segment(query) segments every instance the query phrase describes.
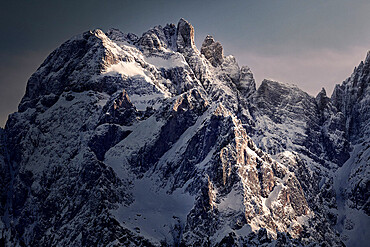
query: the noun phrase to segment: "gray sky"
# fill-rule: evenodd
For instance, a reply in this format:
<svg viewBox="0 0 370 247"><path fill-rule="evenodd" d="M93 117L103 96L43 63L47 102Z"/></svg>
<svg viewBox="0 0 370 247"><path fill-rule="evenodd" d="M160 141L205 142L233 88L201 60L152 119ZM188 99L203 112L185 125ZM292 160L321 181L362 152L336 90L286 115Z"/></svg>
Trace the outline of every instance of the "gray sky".
<svg viewBox="0 0 370 247"><path fill-rule="evenodd" d="M0 11L0 25L1 29L0 44L0 126L4 125L9 113L16 111L19 102L24 93L27 80L43 61L47 55L72 36L90 29L99 28L106 30L114 26L124 32L132 32L140 35L151 27L168 23L176 23L182 17L188 20L195 28L196 43L198 48L207 34L211 34L223 44L225 54L233 54L241 65L247 65L252 69L258 84L266 77L295 84L312 95L316 95L323 86L330 95L335 84L340 83L349 76L370 49L370 28L369 23L370 1L366 0L290 0L190 1L119 1L113 0L65 1L3 1Z"/></svg>

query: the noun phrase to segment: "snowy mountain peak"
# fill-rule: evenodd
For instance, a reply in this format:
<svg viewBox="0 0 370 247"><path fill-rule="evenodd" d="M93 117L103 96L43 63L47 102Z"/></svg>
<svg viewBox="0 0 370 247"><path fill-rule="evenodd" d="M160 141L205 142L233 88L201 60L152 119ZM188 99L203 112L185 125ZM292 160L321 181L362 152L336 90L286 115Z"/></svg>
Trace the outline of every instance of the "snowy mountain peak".
<svg viewBox="0 0 370 247"><path fill-rule="evenodd" d="M95 75L103 71L105 67L105 63L114 62L118 59L112 54L107 54L103 44L110 41L108 39L102 31L97 29L97 30L86 32L69 40L62 45L48 56L35 73L31 77L27 83L26 92L19 107L21 111L25 110L28 105L34 105L40 96L51 94L59 95L67 88L81 90L90 79Z"/></svg>
<svg viewBox="0 0 370 247"><path fill-rule="evenodd" d="M370 134L370 128L368 124L368 120L370 116L369 107L370 109L370 99L369 95L370 91L370 64L369 53L368 53L364 63L363 60L358 67L356 67L352 75L341 84L336 86L331 97L333 104L339 111L343 113L346 118L346 130L347 134L351 140L359 139L363 139L364 134Z"/></svg>
<svg viewBox="0 0 370 247"><path fill-rule="evenodd" d="M122 33L119 29L113 28L112 28L107 31L106 35L112 40L120 42L127 42L130 44L134 44L139 39L137 35L132 33L128 33L126 34Z"/></svg>
<svg viewBox="0 0 370 247"><path fill-rule="evenodd" d="M194 27L188 22L181 18L177 25L156 26L138 36L111 29L105 34L100 30L88 31L65 42L50 55L28 81L26 93L17 112L11 115L4 130L0 129L0 245L13 246L288 246L339 246L366 243L370 210L368 206L370 113L370 98L368 57L345 82L335 88L332 98L328 98L324 89L314 98L295 86L265 79L257 90L252 72L248 66L239 66L234 56L224 56L222 45L211 36L206 37L199 53L194 43Z"/></svg>
<svg viewBox="0 0 370 247"><path fill-rule="evenodd" d="M257 91L258 95L262 96L268 101L273 101L278 100L279 102L281 98L283 101L286 96L292 95L294 101L298 100L299 99L293 96L294 95L301 97L308 97L308 94L303 91L300 89L295 85L284 83L274 80L268 79L264 79L261 84Z"/></svg>

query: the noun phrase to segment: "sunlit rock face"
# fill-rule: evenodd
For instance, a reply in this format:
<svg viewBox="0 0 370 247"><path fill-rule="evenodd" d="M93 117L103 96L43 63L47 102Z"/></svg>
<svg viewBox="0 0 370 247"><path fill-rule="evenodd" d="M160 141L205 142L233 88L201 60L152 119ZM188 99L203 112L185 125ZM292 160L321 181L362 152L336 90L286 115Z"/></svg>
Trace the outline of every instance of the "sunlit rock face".
<svg viewBox="0 0 370 247"><path fill-rule="evenodd" d="M336 87L330 98L323 89L315 98L294 86L266 79L257 89L250 67L239 66L234 57L224 55L222 45L211 36L206 37L199 52L194 43L194 27L182 18L177 25L156 26L140 36L111 29L105 34L100 30L86 32L71 39L52 52L28 82L26 92L19 106L19 111L11 115L4 130L0 128L0 245L13 246L284 246L324 245L329 246L366 246L367 232L362 228L369 225L369 115L370 96L369 87L369 55L355 70L351 77Z"/></svg>

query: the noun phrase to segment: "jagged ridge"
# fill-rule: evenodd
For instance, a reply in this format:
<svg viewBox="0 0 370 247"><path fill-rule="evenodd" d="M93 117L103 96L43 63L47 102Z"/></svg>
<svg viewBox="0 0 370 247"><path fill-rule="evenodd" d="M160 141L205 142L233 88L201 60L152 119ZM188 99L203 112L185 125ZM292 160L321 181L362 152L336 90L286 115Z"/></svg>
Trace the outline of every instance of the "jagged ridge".
<svg viewBox="0 0 370 247"><path fill-rule="evenodd" d="M113 29L104 34L101 30L90 31L69 40L51 54L31 77L17 113L11 115L1 136L2 150L0 158L3 185L1 193L1 241L9 245L161 245L261 245L295 246L323 243L332 246L350 244L367 236L357 234L362 224L369 224L368 188L369 166L368 124L369 120L369 56L341 86L337 86L330 99L323 90L315 99L296 87L265 79L257 90L251 70L245 66L239 67L234 56L224 56L222 45L207 35L200 52L194 45L194 27L182 18L177 25L158 26L146 32L140 37ZM343 183L352 185L343 192ZM355 220L362 216L362 222Z"/></svg>

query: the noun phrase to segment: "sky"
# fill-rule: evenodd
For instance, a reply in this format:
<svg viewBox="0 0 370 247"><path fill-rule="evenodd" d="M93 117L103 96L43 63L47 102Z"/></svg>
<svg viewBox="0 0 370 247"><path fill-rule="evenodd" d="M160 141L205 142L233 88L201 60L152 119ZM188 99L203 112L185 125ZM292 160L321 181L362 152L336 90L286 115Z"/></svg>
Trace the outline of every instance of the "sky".
<svg viewBox="0 0 370 247"><path fill-rule="evenodd" d="M369 25L370 1L366 0L258 0L220 1L216 0L192 1L144 1L92 0L80 1L76 0L52 1L37 0L29 1L6 0L1 3L0 15L0 126L4 126L9 113L15 112L25 90L27 80L49 54L64 42L75 35L91 29L99 28L105 31L112 27L139 35L152 27L169 23L177 23L180 18L185 18L194 26L196 44L199 49L207 33L222 43L226 55L234 55L240 65L250 66L258 86L265 77L296 85L314 97L324 86L330 96L335 85L340 83L348 77L370 49L370 29Z"/></svg>

